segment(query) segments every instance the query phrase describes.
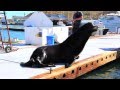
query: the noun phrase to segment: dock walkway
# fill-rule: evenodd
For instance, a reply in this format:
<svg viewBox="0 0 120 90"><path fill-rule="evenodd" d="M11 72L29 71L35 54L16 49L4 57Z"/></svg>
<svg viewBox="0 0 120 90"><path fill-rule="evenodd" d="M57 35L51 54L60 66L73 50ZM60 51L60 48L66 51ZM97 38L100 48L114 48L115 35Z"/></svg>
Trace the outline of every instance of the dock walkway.
<svg viewBox="0 0 120 90"><path fill-rule="evenodd" d="M114 60L119 57L119 53L118 53L120 46L120 35L116 35L114 36L101 37L97 38L89 39L84 48L81 54L80 53L80 58L75 61L72 65L71 67L65 69L64 66L65 65L56 65L56 67L52 67L52 71L50 75L49 69L51 69L47 67L43 68L24 68L20 66L20 62L24 62L28 61L32 53L37 47L38 46L14 46L12 47L19 48L17 51L15 51L8 53L0 53L0 79L39 79L54 79L52 78L61 79L73 79L86 73L92 70L109 62Z"/></svg>

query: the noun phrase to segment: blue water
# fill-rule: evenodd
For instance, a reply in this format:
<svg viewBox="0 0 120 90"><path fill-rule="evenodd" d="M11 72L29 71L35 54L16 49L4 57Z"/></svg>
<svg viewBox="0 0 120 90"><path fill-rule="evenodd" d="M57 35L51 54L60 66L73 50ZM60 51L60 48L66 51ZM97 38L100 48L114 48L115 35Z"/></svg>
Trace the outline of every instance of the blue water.
<svg viewBox="0 0 120 90"><path fill-rule="evenodd" d="M114 61L102 66L98 68L97 69L85 74L85 75L79 77L76 79L120 79L120 58L119 58Z"/></svg>
<svg viewBox="0 0 120 90"><path fill-rule="evenodd" d="M25 40L25 35L24 31L15 31L9 30L10 34L10 38L18 38L20 40ZM7 30L1 30L1 32L3 40L8 39L8 34Z"/></svg>

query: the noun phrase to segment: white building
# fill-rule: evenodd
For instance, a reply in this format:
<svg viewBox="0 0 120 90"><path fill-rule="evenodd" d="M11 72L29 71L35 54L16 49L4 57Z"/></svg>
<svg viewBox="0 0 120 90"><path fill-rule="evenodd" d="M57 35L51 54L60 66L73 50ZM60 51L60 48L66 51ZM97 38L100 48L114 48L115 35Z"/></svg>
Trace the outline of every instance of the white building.
<svg viewBox="0 0 120 90"><path fill-rule="evenodd" d="M27 19L26 20L24 23L24 26L29 26L42 27L52 27L53 26L53 22L42 12L35 12Z"/></svg>
<svg viewBox="0 0 120 90"><path fill-rule="evenodd" d="M68 27L63 26L59 26L53 27L53 22L48 18L50 17L48 17L42 12L34 12L24 23L25 29L24 27L25 31L25 38L26 44L41 45L39 46L46 45L47 43L47 36L54 35L57 42L61 43L62 42L68 38Z"/></svg>

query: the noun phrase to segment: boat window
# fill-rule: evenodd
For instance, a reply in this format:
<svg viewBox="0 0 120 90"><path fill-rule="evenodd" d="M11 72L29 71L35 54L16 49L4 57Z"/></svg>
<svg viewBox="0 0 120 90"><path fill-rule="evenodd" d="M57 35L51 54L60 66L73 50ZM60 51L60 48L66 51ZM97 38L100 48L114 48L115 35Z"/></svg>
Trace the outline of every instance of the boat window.
<svg viewBox="0 0 120 90"><path fill-rule="evenodd" d="M105 17L101 17L98 19L103 20L114 20L114 17L112 16L103 16Z"/></svg>
<svg viewBox="0 0 120 90"><path fill-rule="evenodd" d="M102 16L104 17L100 17L99 20L105 20L106 18L106 16Z"/></svg>
<svg viewBox="0 0 120 90"><path fill-rule="evenodd" d="M106 17L107 20L114 20L114 17L110 16Z"/></svg>
<svg viewBox="0 0 120 90"><path fill-rule="evenodd" d="M120 18L120 16L116 16L119 18Z"/></svg>

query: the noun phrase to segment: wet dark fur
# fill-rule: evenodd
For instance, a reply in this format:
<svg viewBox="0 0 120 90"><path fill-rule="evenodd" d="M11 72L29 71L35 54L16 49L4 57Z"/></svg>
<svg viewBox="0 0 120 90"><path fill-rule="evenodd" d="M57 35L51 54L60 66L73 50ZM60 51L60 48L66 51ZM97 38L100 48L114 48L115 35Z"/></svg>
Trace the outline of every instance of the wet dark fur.
<svg viewBox="0 0 120 90"><path fill-rule="evenodd" d="M84 25L77 31L73 34L68 37L64 42L57 45L49 46L45 46L39 47L35 50L31 56L29 61L25 63L22 62L20 65L24 67L43 67L50 66L50 65L54 66L54 64L59 63L64 63L66 68L70 66L74 61L76 58L80 58L78 56L82 51L85 45L92 33L93 32L97 30L97 27L93 26L91 23L87 23Z"/></svg>

